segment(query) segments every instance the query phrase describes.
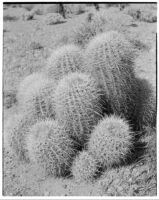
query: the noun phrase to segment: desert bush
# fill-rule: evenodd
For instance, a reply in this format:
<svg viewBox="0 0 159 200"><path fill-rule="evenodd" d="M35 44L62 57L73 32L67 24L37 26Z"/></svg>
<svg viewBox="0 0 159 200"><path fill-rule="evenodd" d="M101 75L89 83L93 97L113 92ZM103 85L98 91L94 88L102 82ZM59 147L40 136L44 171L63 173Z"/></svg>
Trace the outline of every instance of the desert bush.
<svg viewBox="0 0 159 200"><path fill-rule="evenodd" d="M81 49L75 46L76 45L65 45L54 50L51 55L48 59L46 68L46 72L47 76L55 80L59 80L60 79L65 75L66 75L71 72L81 71L80 70L82 66L83 62L83 60L81 50Z"/></svg>
<svg viewBox="0 0 159 200"><path fill-rule="evenodd" d="M53 96L55 88L55 84L54 82L49 80L43 76L44 75L34 73L34 74L31 75L27 77L21 82L19 87L17 96L19 104L20 111L25 113L26 115L30 116L34 116L34 118L49 117L55 117L54 106L54 100Z"/></svg>
<svg viewBox="0 0 159 200"><path fill-rule="evenodd" d="M30 12L27 12L22 15L22 19L25 21L29 20L33 20L34 18L34 12L32 11L28 11Z"/></svg>
<svg viewBox="0 0 159 200"><path fill-rule="evenodd" d="M150 5L144 4L133 4L129 6L124 10L124 11L131 16L136 20L148 22L156 22L157 20L157 14L156 10L152 9Z"/></svg>
<svg viewBox="0 0 159 200"><path fill-rule="evenodd" d="M87 18L85 22L79 25L79 27L75 30L74 31L72 38L73 37L72 39L75 44L80 45L83 47L87 44L90 40L91 39L99 33L104 32L105 19L101 17L94 17L93 21L92 18L94 14L93 13L89 13Z"/></svg>
<svg viewBox="0 0 159 200"><path fill-rule="evenodd" d="M3 90L3 106L5 106L7 108L11 108L17 101L16 95L16 91L14 90L9 91L5 90L4 92Z"/></svg>
<svg viewBox="0 0 159 200"><path fill-rule="evenodd" d="M101 99L101 94L94 79L88 75L87 74L79 73L71 73L63 78L59 83L56 89L55 94L55 109L57 116L57 117L70 131L70 135L83 146L88 139L89 136L93 127L98 121L101 117L102 110Z"/></svg>
<svg viewBox="0 0 159 200"><path fill-rule="evenodd" d="M114 165L119 165L124 161L126 161L127 157L131 155L131 152L133 148L133 143L134 137L132 132L129 126L128 122L121 118L113 115L114 116L106 117L101 120L91 133L90 139L88 143L88 152L93 155L93 156L104 168L108 168L113 166Z"/></svg>
<svg viewBox="0 0 159 200"><path fill-rule="evenodd" d="M38 42L34 42L36 41L30 43L30 49L33 50L37 50L44 49L44 47Z"/></svg>
<svg viewBox="0 0 159 200"><path fill-rule="evenodd" d="M133 112L135 104L134 99L135 97L134 90L136 86L136 80L134 72L133 64L135 56L133 47L125 38L123 35L115 31L111 31L109 32L100 34L95 37L89 44L86 49L85 54L85 68L84 70L91 74L94 77L105 94L106 101L111 107L114 113L121 116L126 117L128 120Z"/></svg>
<svg viewBox="0 0 159 200"><path fill-rule="evenodd" d="M88 182L93 181L98 169L98 164L94 158L86 151L81 151L83 152L80 152L78 156L77 156L73 162L72 167L72 173L74 177L77 182Z"/></svg>
<svg viewBox="0 0 159 200"><path fill-rule="evenodd" d="M101 11L99 12L89 12L84 22L79 25L74 31L72 35L72 41L76 44L80 45L83 47L85 47L93 37L101 33L112 30L117 30L121 32L128 28L125 28L132 23L132 17L129 16L125 14L120 13L116 13L108 11Z"/></svg>
<svg viewBox="0 0 159 200"><path fill-rule="evenodd" d="M57 13L50 13L46 15L44 20L45 22L45 24L50 25L59 24L60 23L64 23L65 22L64 19L61 14Z"/></svg>
<svg viewBox="0 0 159 200"><path fill-rule="evenodd" d="M137 85L135 98L136 100L136 109L134 109L133 119L135 126L137 130L142 130L146 127L154 127L156 124L156 102L153 90L152 91L152 87L147 80L143 79L137 78Z"/></svg>
<svg viewBox="0 0 159 200"><path fill-rule="evenodd" d="M61 127L57 121L46 120L44 121L40 121L31 127L27 138L27 146L30 160L34 163L36 164L36 163L44 169L47 175L52 175L56 177L61 176L66 176L68 172L72 162L73 156L75 155L75 151L73 148L73 142L68 136L67 130L62 125Z"/></svg>
<svg viewBox="0 0 159 200"><path fill-rule="evenodd" d="M8 14L9 15L4 15L3 18L4 23L6 21L14 21L18 20L18 17L14 16L12 16Z"/></svg>
<svg viewBox="0 0 159 200"><path fill-rule="evenodd" d="M26 136L28 133L30 126L37 122L36 121L35 119L28 116L26 116L22 114L18 114L16 117L15 124L14 126L8 135L8 139L10 147L15 154L16 154L19 159L19 160L23 160L28 162L29 161L28 152L26 145Z"/></svg>

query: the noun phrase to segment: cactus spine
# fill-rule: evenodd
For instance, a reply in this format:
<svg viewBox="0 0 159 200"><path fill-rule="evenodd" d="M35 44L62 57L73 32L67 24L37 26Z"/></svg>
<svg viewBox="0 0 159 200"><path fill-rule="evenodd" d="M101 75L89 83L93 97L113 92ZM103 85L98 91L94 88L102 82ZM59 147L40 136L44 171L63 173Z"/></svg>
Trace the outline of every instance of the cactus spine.
<svg viewBox="0 0 159 200"><path fill-rule="evenodd" d="M106 117L100 121L98 125L96 126L91 135L90 139L88 143L88 152L93 155L95 159L97 159L99 163L105 167L110 167L114 165L115 164L120 165L122 160L123 161L125 160L131 151L133 147L133 136L131 131L127 122L120 118L116 116L109 116L111 117Z"/></svg>
<svg viewBox="0 0 159 200"><path fill-rule="evenodd" d="M66 176L69 171L69 168L71 164L74 154L75 156L75 151L73 147L73 143L72 141L68 136L67 130L60 126L58 122L53 120L46 120L44 121L40 121L31 127L27 138L27 145L29 157L32 162L36 164L37 164L43 168L47 175L52 175L56 177L61 176Z"/></svg>
<svg viewBox="0 0 159 200"><path fill-rule="evenodd" d="M66 129L70 129L70 135L80 143L83 145L86 140L87 140L90 133L93 127L97 123L101 116L101 110L102 106L100 100L101 102L101 95L99 90L97 87L95 80L88 75L81 73L72 73L62 79L56 89L54 98L55 100L55 109L57 116L57 118L68 128Z"/></svg>
<svg viewBox="0 0 159 200"><path fill-rule="evenodd" d="M111 31L109 32L100 34L95 37L89 44L86 50L85 55L86 71L92 74L98 82L101 87L102 87L106 97L107 101L111 106L114 113L118 115L122 115L127 118L131 115L134 106L133 103L134 96L133 89L135 85L135 78L134 74L133 65L134 52L132 47L126 39L122 35L115 31Z"/></svg>
<svg viewBox="0 0 159 200"><path fill-rule="evenodd" d="M80 70L83 64L83 61L81 51L78 47L72 44L71 45L67 45L60 47L54 51L53 50L52 54L48 60L46 70L47 75L54 80L58 80L62 78L65 74L66 75L71 72L75 72Z"/></svg>

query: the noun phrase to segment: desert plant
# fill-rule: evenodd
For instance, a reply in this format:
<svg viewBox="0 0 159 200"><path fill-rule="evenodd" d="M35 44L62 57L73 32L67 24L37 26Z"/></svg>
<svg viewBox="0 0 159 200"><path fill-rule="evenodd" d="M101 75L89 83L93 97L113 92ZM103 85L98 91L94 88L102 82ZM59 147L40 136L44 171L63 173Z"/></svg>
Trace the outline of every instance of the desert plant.
<svg viewBox="0 0 159 200"><path fill-rule="evenodd" d="M94 178L98 169L98 164L94 158L86 151L81 151L83 152L80 152L78 156L77 156L73 162L72 167L72 173L74 177L77 182L86 182L93 181Z"/></svg>
<svg viewBox="0 0 159 200"><path fill-rule="evenodd" d="M136 109L134 109L133 118L133 120L132 120L136 127L136 130L143 130L146 126L153 127L156 125L156 102L155 97L153 92L152 87L147 80L143 79L137 78L137 84L136 93L135 97L136 95L135 101L136 99Z"/></svg>
<svg viewBox="0 0 159 200"><path fill-rule="evenodd" d="M104 32L105 27L105 19L102 17L94 17L94 13L89 13L85 21L77 27L74 31L72 35L72 40L75 44L80 45L83 47L95 36L99 33Z"/></svg>
<svg viewBox="0 0 159 200"><path fill-rule="evenodd" d="M131 24L133 18L128 15L121 13L116 13L108 11L98 11L96 12L91 12L86 16L85 21L80 24L74 31L72 35L72 40L75 44L80 45L83 47L86 47L90 40L94 37L100 33L106 32L109 31L116 30L120 32L125 32L126 29L127 31L127 26Z"/></svg>
<svg viewBox="0 0 159 200"><path fill-rule="evenodd" d="M89 44L86 50L85 55L85 71L91 74L96 80L105 93L105 97L107 101L111 106L112 109L115 114L125 117L129 119L134 109L135 104L134 101L134 89L136 86L136 80L134 72L133 63L135 55L134 50L131 44L127 41L123 35L115 31L111 31L109 32L100 34L93 39Z"/></svg>
<svg viewBox="0 0 159 200"><path fill-rule="evenodd" d="M60 124L56 121L47 120L43 121L40 121L31 127L27 138L27 145L29 157L32 162L39 165L40 166L44 169L47 175L52 175L56 177L61 176L66 176L69 171L70 166L74 155L76 151L74 150L72 141L69 137L67 131L64 127L59 125Z"/></svg>
<svg viewBox="0 0 159 200"><path fill-rule="evenodd" d="M14 21L18 20L18 17L14 16L6 15L3 16L3 20L4 22L7 21Z"/></svg>
<svg viewBox="0 0 159 200"><path fill-rule="evenodd" d="M26 145L26 136L28 133L30 126L32 126L37 121L33 118L28 117L30 116L25 116L21 114L19 114L16 116L15 125L12 129L8 135L8 142L12 150L17 156L19 160L23 160L28 162L29 160L28 153Z"/></svg>
<svg viewBox="0 0 159 200"><path fill-rule="evenodd" d="M54 103L53 96L55 88L55 82L51 81L43 76L42 74L35 73L25 78L20 84L17 97L18 97L20 111L25 113L25 114L29 116L33 116L35 118L55 117L54 107Z"/></svg>
<svg viewBox="0 0 159 200"><path fill-rule="evenodd" d="M104 168L108 168L113 166L114 165L119 165L124 161L125 161L131 152L133 148L133 141L134 137L132 132L127 122L119 117L114 115L111 115L113 116L103 118L94 129L91 134L90 139L88 143L88 151Z"/></svg>
<svg viewBox="0 0 159 200"><path fill-rule="evenodd" d="M83 146L89 135L94 125L97 123L101 116L102 107L101 102L101 95L100 91L97 87L95 80L88 75L87 74L79 73L72 73L67 76L64 77L59 83L56 89L54 98L55 100L55 108L56 114L58 119L62 121L63 124L70 129L70 135L76 140Z"/></svg>
<svg viewBox="0 0 159 200"><path fill-rule="evenodd" d="M100 192L100 194L108 196L153 196L157 194L157 173L156 166L155 164L150 162L143 165L140 161L137 165L135 162L135 164L128 166L121 167L113 169L106 171L98 182L96 187L98 187Z"/></svg>
<svg viewBox="0 0 159 200"><path fill-rule="evenodd" d="M46 24L48 25L52 25L62 23L64 23L64 18L62 17L63 16L58 13L49 13L45 16L45 20L44 18Z"/></svg>
<svg viewBox="0 0 159 200"><path fill-rule="evenodd" d="M76 47L77 46L70 44L72 45L65 45L61 47L60 47L54 51L52 53L49 59L48 60L46 69L46 73L48 76L49 77L55 80L59 80L60 79L65 75L66 75L71 72L75 72L80 70L83 63L83 61L82 56L80 48Z"/></svg>
<svg viewBox="0 0 159 200"><path fill-rule="evenodd" d="M143 21L147 22L152 23L157 21L157 12L156 10L152 8L151 3L150 5L146 4L133 4L129 6L123 11L126 13L131 16L136 20Z"/></svg>

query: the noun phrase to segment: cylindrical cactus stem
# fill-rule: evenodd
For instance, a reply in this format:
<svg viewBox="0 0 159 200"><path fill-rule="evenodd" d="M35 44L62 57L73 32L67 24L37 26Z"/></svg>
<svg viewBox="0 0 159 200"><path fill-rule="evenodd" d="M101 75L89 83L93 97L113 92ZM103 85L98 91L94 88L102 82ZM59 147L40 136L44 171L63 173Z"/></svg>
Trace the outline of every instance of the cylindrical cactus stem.
<svg viewBox="0 0 159 200"><path fill-rule="evenodd" d="M88 139L92 129L93 129L93 126L97 124L98 120L102 117L102 108L101 95L100 91L97 86L96 81L89 75L82 73L72 73L64 77L59 83L56 89L54 98L55 100L55 109L57 117L67 128L68 129L70 129L70 135L75 139L81 144L84 145L85 141Z"/></svg>
<svg viewBox="0 0 159 200"><path fill-rule="evenodd" d="M18 114L15 121L15 125L11 131L8 135L8 138L10 147L17 156L19 160L23 160L28 162L29 160L28 153L26 145L26 137L31 126L35 123L36 123L36 119L32 118L31 118L28 116L23 116L22 114Z"/></svg>
<svg viewBox="0 0 159 200"><path fill-rule="evenodd" d="M19 106L20 112L24 112L26 115L35 117L36 118L44 118L51 117L55 118L54 103L54 93L56 85L55 82L52 81L45 77L44 78L41 74L38 78L38 74L34 74L24 79L20 85L18 94L19 100ZM31 82L28 81L31 80ZM28 82L28 86L27 84Z"/></svg>
<svg viewBox="0 0 159 200"><path fill-rule="evenodd" d="M58 80L62 78L63 76L69 74L67 73L79 71L81 70L83 64L83 60L81 50L80 48L72 44L69 45L67 45L60 47L53 51L51 55L48 59L47 65L46 68L46 73L48 76L50 78L54 80Z"/></svg>
<svg viewBox="0 0 159 200"><path fill-rule="evenodd" d="M29 89L30 85L31 87L32 85L35 81L40 80L44 78L44 75L41 73L33 73L29 75L24 78L20 83L18 87L17 94L17 100L19 105L21 106L21 103L22 105L25 98L24 95L28 87Z"/></svg>
<svg viewBox="0 0 159 200"><path fill-rule="evenodd" d="M133 101L134 96L133 91L136 83L135 80L134 70L133 68L134 50L129 42L125 39L123 35L115 31L110 31L96 36L88 45L86 49L85 56L85 70L93 75L98 82L98 84L102 87L106 97L107 101L111 106L114 113L121 116L129 118L132 112L134 106Z"/></svg>
<svg viewBox="0 0 159 200"><path fill-rule="evenodd" d="M104 168L108 168L113 166L114 165L119 165L127 159L133 148L133 145L134 137L127 122L122 119L119 117L112 115L113 116L103 118L99 123L94 129L91 135L90 139L88 143L88 152L94 156L94 157Z"/></svg>
<svg viewBox="0 0 159 200"><path fill-rule="evenodd" d="M58 121L50 120L46 120L44 121L40 121L31 127L27 138L27 142L28 154L30 159L33 163L37 165L38 164L45 171L46 175L52 175L55 177L64 176L68 175L73 158L76 152L73 147L73 141L69 138L66 128L59 125Z"/></svg>
<svg viewBox="0 0 159 200"><path fill-rule="evenodd" d="M77 156L73 162L72 167L72 173L74 177L77 182L88 182L93 181L96 176L98 169L98 164L96 160L86 151L81 151L78 156Z"/></svg>

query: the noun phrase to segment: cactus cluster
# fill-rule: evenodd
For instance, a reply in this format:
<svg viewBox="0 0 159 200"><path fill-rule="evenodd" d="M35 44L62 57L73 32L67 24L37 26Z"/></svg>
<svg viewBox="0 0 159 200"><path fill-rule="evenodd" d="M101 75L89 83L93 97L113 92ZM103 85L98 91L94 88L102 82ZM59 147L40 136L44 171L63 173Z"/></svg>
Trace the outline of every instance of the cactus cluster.
<svg viewBox="0 0 159 200"><path fill-rule="evenodd" d="M135 54L134 50L127 40L122 35L115 31L111 31L97 36L90 42L85 50L83 57L80 49L73 45L66 45L54 51L48 61L43 73L35 73L25 78L20 84L17 96L19 104L19 109L22 113L18 119L16 124L10 135L11 141L11 146L20 158L27 160L43 168L47 175L52 175L56 177L68 175L71 171L77 181L92 181L97 174L99 167L103 169L109 168L122 164L127 161L134 149L135 143L135 135L132 131L136 125L139 130L148 125L155 123L155 106L152 91L148 84L143 80L136 78L133 67Z"/></svg>
<svg viewBox="0 0 159 200"><path fill-rule="evenodd" d="M27 137L27 143L28 153L31 160L36 163L43 167L48 175L52 175L56 177L60 176L64 176L67 175L70 166L74 155L75 155L75 151L73 148L73 144L72 140L68 137L67 131L63 127L59 125L57 121L50 120L46 120L44 121L40 121L35 124L31 127Z"/></svg>
<svg viewBox="0 0 159 200"><path fill-rule="evenodd" d="M84 144L87 139L88 139L92 129L94 125L96 125L102 114L101 95L100 91L99 91L95 81L92 77L83 73L73 73L66 76L65 76L59 83L56 89L54 97L55 103L55 109L57 116L58 119L62 121L62 122L70 131L71 136L79 142L79 143Z"/></svg>

